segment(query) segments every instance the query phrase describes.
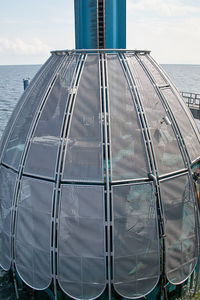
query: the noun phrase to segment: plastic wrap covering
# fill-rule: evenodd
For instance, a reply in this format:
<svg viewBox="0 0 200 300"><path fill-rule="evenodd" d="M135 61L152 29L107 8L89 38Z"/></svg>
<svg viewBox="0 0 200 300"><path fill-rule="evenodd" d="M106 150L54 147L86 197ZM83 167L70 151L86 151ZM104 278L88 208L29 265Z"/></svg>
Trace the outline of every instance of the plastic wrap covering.
<svg viewBox="0 0 200 300"><path fill-rule="evenodd" d="M100 97L99 74L99 68L98 55L92 55L87 57L87 59L81 77L74 108L69 136L67 143L67 148L64 172L64 180L91 181L103 181L102 137L101 126L101 112Z"/></svg>
<svg viewBox="0 0 200 300"><path fill-rule="evenodd" d="M54 178L55 174L55 170L57 154L60 141L60 135L61 127L68 102L68 96L76 64L77 58L78 56L73 55L73 57L68 56L65 61L53 87L50 93L39 120L37 125L33 136L25 165L25 173L33 174L47 177Z"/></svg>
<svg viewBox="0 0 200 300"><path fill-rule="evenodd" d="M141 55L139 56L142 61L150 73L153 77L155 81L158 86L164 86L168 84L168 82L160 72L158 72L157 68L153 65L152 64L148 58L148 56L146 55Z"/></svg>
<svg viewBox="0 0 200 300"><path fill-rule="evenodd" d="M45 73L40 75L40 79L37 84L37 85L28 97L26 101L26 105L23 106L14 124L13 129L9 138L8 142L6 146L5 154L3 158L3 162L10 166L15 167L13 168L18 169L20 161L24 148L27 138L28 132L33 121L35 113L38 109L41 102L52 80L52 75L56 67L63 58L58 56L52 56L52 58L49 62Z"/></svg>
<svg viewBox="0 0 200 300"><path fill-rule="evenodd" d="M184 165L182 156L174 133L171 126L164 121L165 116L166 118L166 113L162 105L161 101L152 84L144 71L142 67L134 56L128 58L128 60L130 67L135 79L137 88L142 102L146 116L152 139L158 167L158 170L160 175L176 171L185 167Z"/></svg>
<svg viewBox="0 0 200 300"><path fill-rule="evenodd" d="M155 192L152 184L147 184L126 185L113 187L113 200L114 222L114 286L117 292L124 297L134 299L139 298L149 293L156 285L158 281L160 272L159 262L160 258L159 247L159 239L156 212L156 203Z"/></svg>
<svg viewBox="0 0 200 300"><path fill-rule="evenodd" d="M197 226L195 220L194 202L192 188L187 175L183 175L178 177L164 181L160 183L162 200L164 208L166 241L166 271L168 280L173 284L180 284L192 273L197 261L198 251Z"/></svg>
<svg viewBox="0 0 200 300"><path fill-rule="evenodd" d="M196 159L200 156L199 151L200 146L199 141L197 130L197 126L184 102L179 95L177 98L177 92L172 91L171 88L161 90L166 99L175 117L184 139L190 156L192 161ZM161 86L163 85L170 84L161 72L152 62L150 56L149 58L145 55L140 55L140 58L148 69L151 74L154 78L157 84Z"/></svg>
<svg viewBox="0 0 200 300"><path fill-rule="evenodd" d="M21 278L31 287L37 289L44 289L48 287L51 281L50 245L51 231L51 215L52 205L53 187L54 187L53 183L41 181L34 179L29 179L23 178L21 191L18 202L17 216L16 227L15 246L16 268Z"/></svg>
<svg viewBox="0 0 200 300"><path fill-rule="evenodd" d="M191 161L193 161L200 157L200 142L188 117L185 111L185 110L180 102L184 100L180 99L178 101L178 99L171 89L163 89L162 92L172 111L176 119L176 121L179 127L190 157ZM183 105L185 105L184 102Z"/></svg>
<svg viewBox="0 0 200 300"><path fill-rule="evenodd" d="M94 186L64 185L61 189L61 196L59 212L58 248L58 281L62 289L71 297L77 299L92 299L97 297L104 291L105 285L105 253L104 230L104 188L101 186Z"/></svg>
<svg viewBox="0 0 200 300"><path fill-rule="evenodd" d="M18 114L21 108L26 102L29 98L30 93L37 85L41 77L45 72L50 60L51 60L51 56L46 62L40 69L31 81L28 87L23 93L21 97L18 101L14 110L7 124L0 142L0 161L2 156L4 147L10 131L13 125L14 121Z"/></svg>
<svg viewBox="0 0 200 300"><path fill-rule="evenodd" d="M147 169L146 156L144 147L144 143L142 139L142 134L135 109L134 103L124 74L117 56L108 56L108 68L109 90L110 112L111 138L111 150L112 148L111 160L112 180L126 180L130 179L143 178L147 177L148 170Z"/></svg>
<svg viewBox="0 0 200 300"><path fill-rule="evenodd" d="M159 78L163 77L171 87L172 91L173 91L174 95L173 97L176 95L176 100L173 98L174 99L176 104L177 100L182 108L181 109L181 113L184 109L184 117L186 117L187 121L187 123L190 122L194 132L195 132L196 136L196 137L200 143L199 131L198 127L194 119L190 110L187 106L185 102L173 84L170 80L165 74L165 73L161 68L160 66L156 64L151 57L152 56L148 56L149 66L151 65L152 69L152 73L153 71L155 75L156 73L156 77ZM174 102L171 103L173 104L172 106L174 109ZM177 107L178 106L175 106L175 111ZM170 106L172 105L169 102ZM176 118L176 115L175 116Z"/></svg>
<svg viewBox="0 0 200 300"><path fill-rule="evenodd" d="M16 174L5 168L1 166L0 169L0 181L1 185L0 192L0 262L1 268L2 266L4 270L9 270L11 263L11 221L14 191L16 179Z"/></svg>

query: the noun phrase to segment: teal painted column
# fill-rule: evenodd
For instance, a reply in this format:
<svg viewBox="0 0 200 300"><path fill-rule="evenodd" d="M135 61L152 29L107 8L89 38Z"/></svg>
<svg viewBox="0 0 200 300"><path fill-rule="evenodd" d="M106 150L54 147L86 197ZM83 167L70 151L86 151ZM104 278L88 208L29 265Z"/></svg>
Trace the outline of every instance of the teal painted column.
<svg viewBox="0 0 200 300"><path fill-rule="evenodd" d="M74 0L75 23L75 43L76 49L96 49L97 47L97 1L95 0Z"/></svg>
<svg viewBox="0 0 200 300"><path fill-rule="evenodd" d="M102 3L102 0L74 0L75 16L75 29L76 45L76 49L97 49L99 44L99 40L98 34L99 30L98 25L98 11L97 9L100 2ZM104 3L105 13L103 9L102 13L104 14L104 31L105 49L126 49L126 0L104 0L103 2Z"/></svg>
<svg viewBox="0 0 200 300"><path fill-rule="evenodd" d="M126 0L106 0L106 48L109 49L126 49Z"/></svg>

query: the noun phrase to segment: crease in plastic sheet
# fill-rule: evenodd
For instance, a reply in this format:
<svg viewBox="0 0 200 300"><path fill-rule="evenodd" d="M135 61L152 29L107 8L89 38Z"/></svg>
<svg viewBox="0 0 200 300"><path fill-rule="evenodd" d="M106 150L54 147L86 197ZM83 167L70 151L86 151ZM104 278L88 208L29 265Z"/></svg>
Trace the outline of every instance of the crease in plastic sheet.
<svg viewBox="0 0 200 300"><path fill-rule="evenodd" d="M11 231L12 211L14 194L16 179L17 175L13 172L6 168L2 166L0 166L0 181L1 185L0 192L0 264L3 269L7 271L10 268L11 264Z"/></svg>
<svg viewBox="0 0 200 300"><path fill-rule="evenodd" d="M114 288L119 294L125 298L135 299L143 297L152 291L158 282L160 274L160 261L159 238L157 218L155 190L152 183L142 183L144 184L119 185L112 188L114 227L113 241L114 249Z"/></svg>
<svg viewBox="0 0 200 300"><path fill-rule="evenodd" d="M52 183L29 178L23 178L22 185L18 201L15 240L15 252L16 268L23 281L31 287L40 290L45 289L51 284L51 257L50 253L51 241L50 243L51 235L51 217L53 193L54 184Z"/></svg>
<svg viewBox="0 0 200 300"><path fill-rule="evenodd" d="M61 130L64 116L68 102L68 97L73 75L74 73L78 56L76 55L71 56L67 56L66 60L63 65L59 73L55 83L49 95L42 112L31 141L25 164L24 173L32 174L46 177L47 178L54 178L55 174L55 169L58 150L61 140L60 138L61 134Z"/></svg>
<svg viewBox="0 0 200 300"><path fill-rule="evenodd" d="M100 90L99 65L99 55L92 55L87 57L79 84L70 126L68 140L67 139L66 156L64 166L64 171L63 180L89 181L96 181L103 182L103 158L102 141L101 118Z"/></svg>
<svg viewBox="0 0 200 300"><path fill-rule="evenodd" d="M135 56L127 56L128 63L131 71L133 75L140 98L144 108L144 112L146 116L150 132L157 163L158 170L160 175L171 173L185 168L183 158L178 144L177 139L171 125L166 123L164 120L166 116L166 112L156 91L153 85L145 72Z"/></svg>
<svg viewBox="0 0 200 300"><path fill-rule="evenodd" d="M153 66L153 64L154 64L160 72L160 73L165 79L171 87L172 90L174 94L174 96L175 94L179 103L182 107L183 111L184 110L187 117L190 122L198 140L200 143L199 130L199 129L192 114L190 110L186 104L183 98L180 94L180 93L175 86L168 76L166 74L164 70L153 60L151 56L148 55L149 62L150 60Z"/></svg>
<svg viewBox="0 0 200 300"><path fill-rule="evenodd" d="M166 258L166 274L169 281L173 284L179 284L186 280L195 268L198 256L198 231L195 213L195 203L192 184L187 174L166 180L160 181L161 197L164 209L165 226L166 240L165 238Z"/></svg>
<svg viewBox="0 0 200 300"><path fill-rule="evenodd" d="M177 92L171 88L161 89L161 93L163 94L173 113L179 127L189 153L192 162L200 156L199 151L200 144L198 138L196 134L196 125L192 118L191 121L192 116L189 116L187 112L188 108L184 102L181 98L181 96L177 97ZM171 84L164 78L164 74L154 66L150 59L145 55L140 55L140 58L154 78L157 84L163 86L161 85Z"/></svg>
<svg viewBox="0 0 200 300"><path fill-rule="evenodd" d="M110 115L111 139L111 165L112 181L119 180L127 180L147 177L148 171L146 156L142 134L135 108L134 101L132 98L130 90L124 73L121 66L117 55L108 55L107 58L108 71L109 91Z"/></svg>
<svg viewBox="0 0 200 300"><path fill-rule="evenodd" d="M27 98L26 103L22 108L19 113L15 122L13 128L6 146L4 155L2 160L6 164L13 167L14 169L18 170L21 158L23 153L29 130L34 120L35 115L41 103L49 85L53 79L52 76L56 68L62 60L64 58L61 56L52 56L52 58L49 62L45 73L40 75L40 79L37 83L37 85Z"/></svg>
<svg viewBox="0 0 200 300"><path fill-rule="evenodd" d="M155 66L153 66L153 65L148 58L148 56L146 55L139 55L139 56L141 60L144 64L148 70L151 74L155 81L158 86L164 86L168 84L168 82L164 76L162 76L160 72L159 73Z"/></svg>
<svg viewBox="0 0 200 300"><path fill-rule="evenodd" d="M92 185L93 186L81 185L62 185L59 211L58 244L58 281L60 286L66 294L75 299L92 299L96 298L102 294L105 288L106 282L106 276L105 243L104 228L105 224L104 217L104 187Z"/></svg>
<svg viewBox="0 0 200 300"><path fill-rule="evenodd" d="M193 127L185 111L176 96L173 91L169 88L170 89L165 89L161 90L161 91L169 105L176 119L176 121L180 129L183 138L190 157L191 161L193 161L200 157L200 143L197 137Z"/></svg>
<svg viewBox="0 0 200 300"><path fill-rule="evenodd" d="M52 55L42 66L31 81L28 87L23 93L19 100L18 101L14 109L6 126L0 141L0 161L2 157L4 152L5 145L14 122L15 122L15 119L17 116L22 107L26 102L29 97L30 92L36 87L42 75L45 71L49 63L52 59Z"/></svg>

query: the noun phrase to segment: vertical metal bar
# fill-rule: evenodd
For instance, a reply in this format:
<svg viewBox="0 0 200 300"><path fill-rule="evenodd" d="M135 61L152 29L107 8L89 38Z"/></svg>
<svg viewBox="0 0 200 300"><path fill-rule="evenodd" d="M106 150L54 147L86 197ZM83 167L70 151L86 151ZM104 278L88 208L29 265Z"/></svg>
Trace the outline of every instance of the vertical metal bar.
<svg viewBox="0 0 200 300"><path fill-rule="evenodd" d="M173 87L173 92L174 92L176 97L186 114L194 130L196 136L199 141L199 135L197 126L194 120L190 116L190 112L188 112L179 100L180 95L179 92L176 87L165 72L162 69L154 60L149 54L147 54L147 58L158 71L163 77L163 74L165 78L166 78L169 83L170 87Z"/></svg>
<svg viewBox="0 0 200 300"><path fill-rule="evenodd" d="M62 144L62 148L63 150L66 145L67 147L66 142L68 140L69 136L72 119L73 112L74 110L75 102L80 81L86 60L87 60L87 56L86 54L82 54L80 58L80 60L75 78L74 79L73 85L71 89L71 96L69 102L68 108L67 117L65 122L63 139ZM66 155L66 151L63 151L63 155L62 166L59 166L59 167L61 178L63 177L64 168L63 167L65 163Z"/></svg>
<svg viewBox="0 0 200 300"><path fill-rule="evenodd" d="M151 161L150 156L150 150L146 139L148 135L145 124L144 117L141 106L140 105L137 100L135 98L134 91L136 88L130 81L130 70L128 70L127 66L126 57L120 56L119 59L120 63L125 75L129 88L132 98L135 109L138 119L141 130L143 141L143 143L145 150L147 161L149 173L153 172L152 171L152 167L150 161ZM137 101L137 103L135 102Z"/></svg>
<svg viewBox="0 0 200 300"><path fill-rule="evenodd" d="M109 201L109 205L108 209L110 212L109 217L110 229L109 233L111 234L112 231L112 238L110 235L110 256L111 270L109 271L112 271L110 275L111 279L110 286L110 295L111 293L111 285L113 281L113 268L114 264L113 259L113 239L114 235L113 220L113 207L112 203L113 199L112 197L111 180L111 139L110 120L110 109L109 90L108 70L107 58L107 54L105 53L104 53L105 83L105 93L107 118L106 120L107 124L107 143L108 163L108 168L107 177L108 175L107 182L107 188L109 188L109 193L108 197ZM111 298L112 300L112 296L111 294Z"/></svg>
<svg viewBox="0 0 200 300"><path fill-rule="evenodd" d="M72 58L73 56L77 57L76 56L78 57L74 70L74 72L72 77L72 81L70 84L69 92L67 102L67 104L65 108L65 114L63 117L60 134L60 146L57 155L56 165L57 167L55 171L55 177L54 175L55 179L58 173L58 165L57 163L60 156L61 150L62 149L64 140L63 133L65 129L65 127L66 121L69 116L69 110L71 99L71 93L73 90L74 83L76 80L79 68L79 67L81 60L81 55L73 54L72 54ZM67 77L67 74L66 75Z"/></svg>
<svg viewBox="0 0 200 300"><path fill-rule="evenodd" d="M16 183L15 188L13 203L13 207L11 217L11 225L12 223L11 230L11 248L12 264L12 268L13 276L15 276L15 245L16 223L17 215L18 203L18 199L20 194L21 186L21 181L24 165L28 147L30 140L31 135L37 119L37 115L39 114L40 109L38 109L35 114L35 117L33 121L32 120L32 125L27 136L27 141L25 147L24 152L21 159L19 171ZM52 76L52 80L61 66L64 59L64 57L54 71ZM45 101L46 96L51 85L47 88L40 106L42 106L44 101Z"/></svg>
<svg viewBox="0 0 200 300"><path fill-rule="evenodd" d="M12 267L13 277L14 287L16 298L18 300L19 298L18 287L17 286L16 275L15 271Z"/></svg>
<svg viewBox="0 0 200 300"><path fill-rule="evenodd" d="M68 124L71 118L70 110L72 105L74 107L75 98L77 94L77 85L79 84L82 72L84 67L85 55L82 54L79 59L74 75L72 82L71 90L71 94L69 94L69 103L67 107L66 116L65 120L62 125L63 126L61 140L62 138L62 142L60 146L59 153L57 160L56 173L56 180L54 194L54 201L52 219L53 232L52 243L52 265L53 267L52 272L53 282L54 288L55 300L57 300L57 274L58 252L57 230L58 222L58 211L60 203L59 204L60 199L60 195L61 189L60 191L61 182L62 170L64 162L65 149L66 137L69 133L69 129Z"/></svg>
<svg viewBox="0 0 200 300"><path fill-rule="evenodd" d="M190 168L190 160L188 152L181 133L175 118L172 112L170 107L165 99L162 95L160 90L155 81L153 77L148 70L137 54L136 56L141 66L149 78L155 88L155 90L157 94L160 99L163 106L170 119L172 120L172 126L175 136L176 136L180 151L181 151L183 158L185 164L187 168Z"/></svg>
<svg viewBox="0 0 200 300"><path fill-rule="evenodd" d="M102 93L102 97L104 112L103 110L104 116L104 141L105 145L104 150L106 171L105 180L106 195L107 221L107 229L106 227L107 233L107 246L108 268L107 272L108 276L108 300L111 300L111 248L111 239L110 232L111 224L110 217L111 213L110 204L110 187L109 180L110 182L109 175L109 157L108 153L109 149L108 144L108 118L107 120L108 115L107 111L106 84L107 80L106 79L105 60L106 62L105 54L100 54L100 60L101 72L102 72L101 76L102 80L101 85Z"/></svg>
<svg viewBox="0 0 200 300"><path fill-rule="evenodd" d="M135 99L136 103L136 110L138 114L139 119L141 123L140 124L142 125L144 142L147 155L147 159L150 173L154 174L154 176L158 176L157 168L157 164L154 150L150 132L149 129L148 123L146 118L145 111L142 104L140 100L140 96L138 91L134 80L128 64L126 56L123 54L121 54L121 60L123 63L125 67L125 73L127 77L130 82L129 85L131 89L132 98Z"/></svg>
<svg viewBox="0 0 200 300"><path fill-rule="evenodd" d="M137 104L137 108L143 125L144 132L145 144L147 148L147 152L148 154L147 158L149 158L149 164L151 173L149 174L149 178L154 181L153 182L155 187L156 192L157 206L157 212L159 217L158 220L160 232L160 237L162 242L163 252L161 257L162 275L163 287L165 287L165 237L165 231L164 216L162 204L161 200L160 187L158 179L157 163L153 145L149 128L146 118L145 112L142 104L140 100L140 97L138 91L127 62L125 54L121 54L122 60L124 64L126 67L126 71L130 82L130 86L133 94L133 100L134 98ZM165 292L165 288L163 288L161 295L162 299L164 296Z"/></svg>
<svg viewBox="0 0 200 300"><path fill-rule="evenodd" d="M200 261L198 259L197 268L197 272L195 280L194 295L196 294L198 289L199 289L199 281L200 273L200 269L199 265Z"/></svg>
<svg viewBox="0 0 200 300"><path fill-rule="evenodd" d="M178 137L177 142L178 140L179 147L183 156L183 158L185 162L189 172L190 176L189 180L190 182L192 177L191 163L189 155L183 139L182 134L179 128L175 118L168 103L165 98L166 97L163 97L160 90L155 81L153 77L148 70L144 64L140 59L138 55L137 56L139 61L144 70L154 86L157 93L163 105L163 106L173 122L174 126L173 125L175 135ZM197 233L199 230L199 223L197 215L198 215L197 210L197 204L195 200L194 189L191 186L190 190L191 191L193 195L194 205L194 209L195 219L197 226ZM157 68L158 67L154 65L158 72L161 73L160 69ZM148 58L150 61L151 63L151 60L148 56ZM190 187L191 185L192 186L191 182L190 183Z"/></svg>
<svg viewBox="0 0 200 300"><path fill-rule="evenodd" d="M157 85L153 77L144 64L138 55L136 55L138 61L152 83L159 98L160 99L164 109L165 109L166 113L173 122L172 123L172 128L178 144L179 145L179 149L182 155L184 162L185 164L186 162L186 167L188 167L188 164L186 156L186 147L184 143L183 138L180 132L179 128L172 112L167 102L163 96L162 95L160 89ZM187 155L189 158L188 154Z"/></svg>
<svg viewBox="0 0 200 300"><path fill-rule="evenodd" d="M17 181L15 187L14 198L13 203L13 207L11 219L11 225L12 223L11 232L11 237L12 235L11 241L11 245L12 263L12 267L13 273L15 270L15 243L16 225L17 213L18 205L18 201L20 193L22 176L27 152L30 141L31 136L33 132L34 127L36 124L37 118L40 111L40 108L46 100L46 95L48 94L48 90L51 88L51 84L47 88L42 101L41 102L39 109L38 108L35 114L35 118L32 121L32 126L31 126L27 136L27 141L25 145L24 152L21 159ZM54 71L51 78L51 82L52 84L53 79L56 75L58 71L61 67L64 59L66 58L64 56L63 58L58 65Z"/></svg>

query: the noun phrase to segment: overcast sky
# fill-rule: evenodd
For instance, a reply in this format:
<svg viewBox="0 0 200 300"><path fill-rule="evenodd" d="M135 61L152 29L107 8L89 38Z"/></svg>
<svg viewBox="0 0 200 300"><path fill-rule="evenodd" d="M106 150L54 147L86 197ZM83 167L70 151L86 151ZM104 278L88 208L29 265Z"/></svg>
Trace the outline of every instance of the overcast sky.
<svg viewBox="0 0 200 300"><path fill-rule="evenodd" d="M42 64L49 56L51 50L60 49L70 49L74 48L74 23L73 0L9 0L5 1L1 0L0 19L0 65L4 64ZM160 63L200 64L200 0L127 0L127 49L147 49L152 51L152 56Z"/></svg>

